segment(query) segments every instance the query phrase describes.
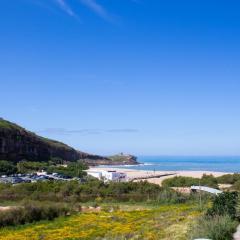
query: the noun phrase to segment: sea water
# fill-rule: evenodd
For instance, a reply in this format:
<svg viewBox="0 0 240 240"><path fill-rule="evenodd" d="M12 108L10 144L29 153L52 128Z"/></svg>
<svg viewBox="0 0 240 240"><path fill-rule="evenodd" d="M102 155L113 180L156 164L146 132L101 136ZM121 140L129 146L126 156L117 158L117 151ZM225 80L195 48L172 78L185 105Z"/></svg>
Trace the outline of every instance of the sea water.
<svg viewBox="0 0 240 240"><path fill-rule="evenodd" d="M134 165L126 166L128 165L116 166L119 168L123 168L140 170L157 171L178 171L182 170L191 171L207 171L230 172L240 172L240 156L200 156L139 156L138 161L141 165Z"/></svg>

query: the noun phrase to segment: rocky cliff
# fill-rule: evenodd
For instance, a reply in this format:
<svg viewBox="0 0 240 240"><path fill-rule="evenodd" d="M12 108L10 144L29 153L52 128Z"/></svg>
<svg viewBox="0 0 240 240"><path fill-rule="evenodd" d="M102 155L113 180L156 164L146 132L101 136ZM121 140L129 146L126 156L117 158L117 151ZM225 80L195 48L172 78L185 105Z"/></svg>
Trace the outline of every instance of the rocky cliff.
<svg viewBox="0 0 240 240"><path fill-rule="evenodd" d="M68 161L75 161L81 159L86 159L96 161L104 161L108 162L107 158L78 151L72 148L67 145L60 142L41 137L15 124L0 118L0 159L8 160L15 162L20 161L24 159L31 161L48 161L52 158L56 157Z"/></svg>
<svg viewBox="0 0 240 240"><path fill-rule="evenodd" d="M131 164L137 164L136 158L130 155L122 155L119 157L115 157L120 155L118 155L111 157L104 157L83 152L77 150L63 143L45 138L39 136L32 132L26 130L18 125L0 118L0 160L8 160L13 162L17 162L23 160L23 159L31 161L48 161L52 158L60 158L66 161L74 161L81 160L85 162L90 165L102 165L100 164L108 165Z"/></svg>

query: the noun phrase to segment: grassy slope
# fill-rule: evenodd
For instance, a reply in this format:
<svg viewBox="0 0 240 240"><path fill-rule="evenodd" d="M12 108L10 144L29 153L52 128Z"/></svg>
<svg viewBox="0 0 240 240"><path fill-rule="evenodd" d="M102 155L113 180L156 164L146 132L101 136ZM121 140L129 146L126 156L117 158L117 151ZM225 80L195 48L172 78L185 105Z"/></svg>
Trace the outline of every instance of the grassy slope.
<svg viewBox="0 0 240 240"><path fill-rule="evenodd" d="M143 210L136 210L122 211L122 210L110 213L109 212L89 213L82 213L78 215L67 218L60 218L52 222L44 222L23 226L16 228L5 228L0 231L0 240L14 240L19 239L32 240L36 240L40 239L45 240L52 239L56 240L91 239L104 239L108 240L113 239L136 239L153 240L157 239L170 240L186 240L186 233L188 225L199 214L195 206L187 205L169 205L167 206L163 206L153 209Z"/></svg>
<svg viewBox="0 0 240 240"><path fill-rule="evenodd" d="M128 162L131 157L128 155L114 155L112 156L108 156L109 159L113 162Z"/></svg>
<svg viewBox="0 0 240 240"><path fill-rule="evenodd" d="M119 162L127 160L126 159L126 157L121 155L115 155L107 157L112 160L114 163L114 161Z"/></svg>
<svg viewBox="0 0 240 240"><path fill-rule="evenodd" d="M0 130L1 128L4 129L21 130L25 130L19 126L15 124L2 119L1 117L0 119Z"/></svg>
<svg viewBox="0 0 240 240"><path fill-rule="evenodd" d="M0 119L0 130L3 129L15 131L23 131L29 134L30 135L32 135L32 137L37 138L41 141L42 141L48 144L53 147L61 148L70 149L70 147L63 143L53 140L39 136L32 132L28 131L20 126L16 124L5 120L1 118Z"/></svg>

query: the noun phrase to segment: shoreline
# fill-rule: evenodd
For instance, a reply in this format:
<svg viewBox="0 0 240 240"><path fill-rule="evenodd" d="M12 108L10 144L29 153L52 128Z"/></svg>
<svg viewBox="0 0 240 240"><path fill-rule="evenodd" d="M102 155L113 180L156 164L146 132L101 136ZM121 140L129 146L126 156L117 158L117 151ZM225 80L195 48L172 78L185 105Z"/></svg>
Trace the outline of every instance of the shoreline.
<svg viewBox="0 0 240 240"><path fill-rule="evenodd" d="M166 176L147 179L145 180L149 182L161 185L162 181L168 178L171 178L177 176L200 178L204 175L202 174L213 175L214 177L218 177L227 174L234 174L232 173L221 172L209 171L185 171L179 170L181 171L154 171L155 175L164 175ZM128 178L148 177L148 176L153 175L153 171L141 170L112 167L111 168L105 167L90 167L89 170L92 171L116 171L126 173Z"/></svg>

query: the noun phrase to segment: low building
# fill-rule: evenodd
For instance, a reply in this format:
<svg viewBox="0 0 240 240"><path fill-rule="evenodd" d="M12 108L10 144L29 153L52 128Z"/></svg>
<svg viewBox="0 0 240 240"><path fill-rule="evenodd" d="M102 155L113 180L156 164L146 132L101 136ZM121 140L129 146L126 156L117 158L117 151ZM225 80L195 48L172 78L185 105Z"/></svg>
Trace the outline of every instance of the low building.
<svg viewBox="0 0 240 240"><path fill-rule="evenodd" d="M102 180L106 182L110 181L119 182L125 182L127 181L127 177L126 173L119 172L110 170L108 171L89 171L91 170L87 171L87 174L96 178L100 180Z"/></svg>
<svg viewBox="0 0 240 240"><path fill-rule="evenodd" d="M102 173L99 171L87 171L87 174L100 180L101 178L102 180Z"/></svg>

